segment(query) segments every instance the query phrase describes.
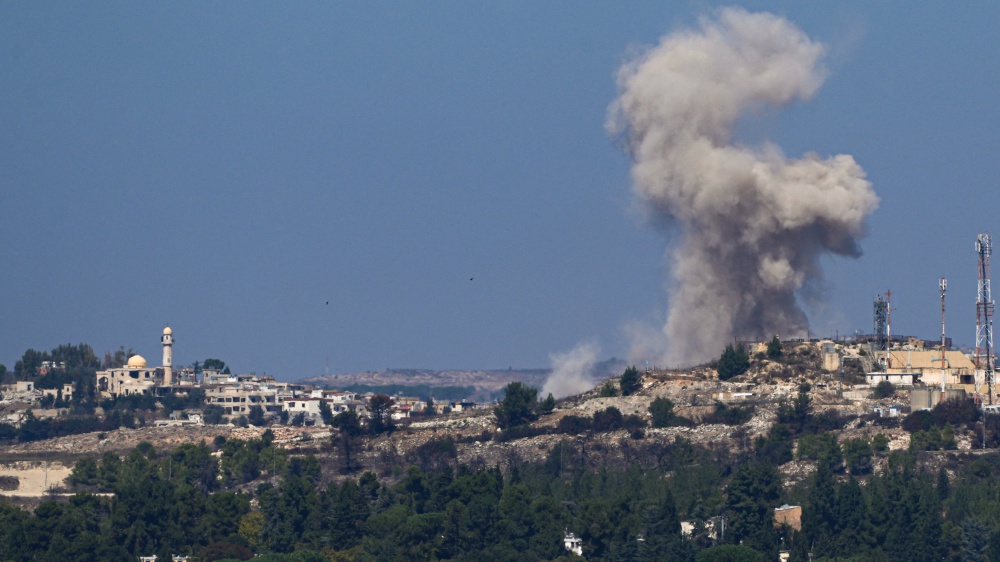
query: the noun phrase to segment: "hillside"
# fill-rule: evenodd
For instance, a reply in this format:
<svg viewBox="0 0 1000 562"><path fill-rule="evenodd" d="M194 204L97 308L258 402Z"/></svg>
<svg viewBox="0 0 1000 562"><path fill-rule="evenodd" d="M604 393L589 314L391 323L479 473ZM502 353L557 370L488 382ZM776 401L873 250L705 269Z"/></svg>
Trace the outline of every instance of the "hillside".
<svg viewBox="0 0 1000 562"><path fill-rule="evenodd" d="M9 445L0 450L0 515L12 524L0 533L0 559L31 559L41 548L53 559L74 559L71 553L103 549L102 559L127 561L139 555L189 553L204 561L259 556L275 561L382 560L570 560L562 541L574 539L588 560L766 560L788 551L791 560L960 560L968 552L1000 554L1000 522L997 508L1000 424L981 415L971 399L958 398L902 418L876 415L908 406L907 391L881 388L877 400L870 389L845 383L820 368L819 343L790 343L779 357L755 352L730 380L718 381L716 368L646 373L631 396L613 395L622 381L610 378L593 390L549 405L522 399L532 392L510 385L499 418L491 408L404 420L381 433L337 419L334 427L236 427L225 425L132 428ZM68 529L65 541L52 541L51 528ZM727 530L721 538L714 530L720 523Z"/></svg>
<svg viewBox="0 0 1000 562"><path fill-rule="evenodd" d="M504 432L498 428L491 408L428 418L419 417L399 424L395 432L362 438L351 474L368 469L384 475L392 474L399 464L455 465L512 467L522 463L543 462L560 443L579 462L591 467L660 464L664 448L680 440L734 458L751 455L771 433L784 408L789 408L806 386L810 415L826 424L820 432L834 435L839 442L885 436L890 450L907 450L911 435L899 427L899 419L879 419L872 413L876 406L907 406L905 391L879 401L868 397L870 390L842 389L839 381L819 368L818 344L805 343L789 349L778 361L757 357L746 373L728 381L718 381L714 370L707 368L645 375L640 391L631 396L601 396L600 388L558 402L553 411L520 430ZM74 458L111 451L123 454L143 440L168 451L185 442L211 442L217 437L258 438L265 428L240 429L224 425L187 428L140 428L73 436L7 446L1 451L7 460L41 460L56 454L71 463ZM478 392L497 392L514 379L540 388L546 370L480 371L391 370L376 372L305 379L302 383L339 385L444 384L475 386ZM293 451L317 453L328 478L342 478L344 458L331 439L338 432L320 428L274 428L281 446ZM581 428L566 421L590 420L609 408L638 419L644 428ZM815 458L789 452L795 459L776 458L791 485L815 468ZM658 398L670 399L676 419L666 427L654 427L649 405ZM959 427L954 435L958 449L972 448L971 430ZM790 444L811 438L817 431L799 429L787 438ZM742 414L745 419L720 419L719 407ZM428 442L440 449L428 458ZM884 463L886 457L875 454L872 463Z"/></svg>

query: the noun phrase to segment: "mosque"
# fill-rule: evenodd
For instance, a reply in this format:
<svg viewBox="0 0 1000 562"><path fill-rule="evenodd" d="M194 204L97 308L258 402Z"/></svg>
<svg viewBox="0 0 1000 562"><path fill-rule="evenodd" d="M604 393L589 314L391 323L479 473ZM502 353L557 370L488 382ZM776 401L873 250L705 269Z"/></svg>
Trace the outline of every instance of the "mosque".
<svg viewBox="0 0 1000 562"><path fill-rule="evenodd" d="M196 388L204 391L204 405L220 408L226 417L247 416L258 407L264 416L279 419L284 412L299 419L302 425L323 424L323 402L333 414L349 410L357 412L361 416L367 416L367 400L372 396L326 389L316 389L299 383L276 381L273 376L231 375L227 370L201 369L201 382L194 368L186 367L174 370L172 351L174 341L172 329L168 326L163 329L161 341L163 351L161 367L149 367L146 359L139 355L130 356L124 366L96 372L97 389L103 398L142 395L161 397L168 395L184 396ZM394 419L409 417L412 411L423 411L428 406L417 397L397 397L392 414Z"/></svg>
<svg viewBox="0 0 1000 562"><path fill-rule="evenodd" d="M108 398L141 394L156 394L158 389L174 387L172 360L173 337L171 328L167 326L163 330L161 341L163 348L162 367L148 367L146 359L139 355L134 355L129 358L125 366L96 372L97 388L101 395Z"/></svg>

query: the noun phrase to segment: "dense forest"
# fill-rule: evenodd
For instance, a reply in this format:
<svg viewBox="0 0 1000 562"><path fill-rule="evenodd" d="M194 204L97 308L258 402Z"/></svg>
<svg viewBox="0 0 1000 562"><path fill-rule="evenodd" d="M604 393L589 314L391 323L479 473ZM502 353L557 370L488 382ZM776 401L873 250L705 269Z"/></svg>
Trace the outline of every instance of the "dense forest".
<svg viewBox="0 0 1000 562"><path fill-rule="evenodd" d="M84 458L75 465L70 481L75 496L45 500L32 512L0 504L0 560L133 560L140 555L190 554L200 560L246 559L264 553L264 560L566 560L574 557L563 548L564 531L581 536L586 560L681 560L685 561L776 560L780 548L790 550L791 560L1000 560L1000 456L990 452L963 464L954 478L920 469L915 451L888 454L886 471L862 479L843 474L837 458L822 457L814 475L800 485L785 489L775 465L754 458L736 459L678 440L665 445L660 469L589 470L577 461L582 452L566 441L555 447L545 461L509 468L455 466L454 445L446 439L428 442L411 466L385 474L329 475L314 455L292 456L265 438L184 445L167 453L142 443L123 458L109 452L98 459ZM774 525L773 508L785 502L804 505L801 532ZM691 536L681 536L681 519L695 522ZM719 517L725 520L724 534L709 532Z"/></svg>

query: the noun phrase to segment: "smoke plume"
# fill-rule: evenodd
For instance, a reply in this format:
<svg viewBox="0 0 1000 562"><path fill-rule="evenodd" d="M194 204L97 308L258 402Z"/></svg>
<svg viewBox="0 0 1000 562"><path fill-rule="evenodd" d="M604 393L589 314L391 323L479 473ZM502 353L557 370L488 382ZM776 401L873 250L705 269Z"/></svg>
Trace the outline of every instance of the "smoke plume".
<svg viewBox="0 0 1000 562"><path fill-rule="evenodd" d="M550 356L552 363L552 372L543 386L540 396L545 397L551 392L556 399L581 393L591 389L595 386L593 371L599 351L598 346L592 343L585 343L578 345L568 352L561 354L554 354Z"/></svg>
<svg viewBox="0 0 1000 562"><path fill-rule="evenodd" d="M700 20L697 29L677 31L663 38L658 45L624 65L617 76L620 95L609 110L608 131L624 140L632 160L633 189L653 223L662 224L678 234L676 245L668 253L673 279L666 322L652 350L647 339L632 351L674 366L694 364L717 356L733 338L794 337L805 334L809 321L796 299L801 289L822 279L820 257L827 253L851 257L861 256L858 240L865 232L865 220L879 202L862 169L849 154L824 158L812 153L790 160L772 142L750 147L733 142L733 131L742 115L812 98L826 76L820 62L825 49L785 19L768 13L749 13L739 8L726 8Z"/></svg>

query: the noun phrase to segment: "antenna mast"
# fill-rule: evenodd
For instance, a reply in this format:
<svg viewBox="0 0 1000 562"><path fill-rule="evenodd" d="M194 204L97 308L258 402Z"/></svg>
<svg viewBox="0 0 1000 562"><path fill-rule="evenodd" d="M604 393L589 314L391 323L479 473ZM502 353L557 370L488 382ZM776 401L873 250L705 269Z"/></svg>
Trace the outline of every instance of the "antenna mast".
<svg viewBox="0 0 1000 562"><path fill-rule="evenodd" d="M994 355L992 325L994 306L990 289L990 255L992 251L990 234L978 234L976 245L978 257L978 270L979 278L978 285L976 347L975 356L977 369L981 369L984 374L984 382L987 388L988 396L988 404L992 405L994 401Z"/></svg>
<svg viewBox="0 0 1000 562"><path fill-rule="evenodd" d="M883 299L882 295L877 295L873 305L874 311L874 325L875 347L873 354L877 363L881 363L881 367L884 372L888 368L888 324L887 320L888 314L888 303Z"/></svg>
<svg viewBox="0 0 1000 562"><path fill-rule="evenodd" d="M942 372L941 377L941 396L940 401L944 401L946 370L946 360L945 353L946 349L945 314L945 298L947 287L947 280L942 277L939 281L939 287L941 299L941 366Z"/></svg>

